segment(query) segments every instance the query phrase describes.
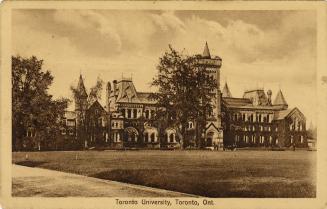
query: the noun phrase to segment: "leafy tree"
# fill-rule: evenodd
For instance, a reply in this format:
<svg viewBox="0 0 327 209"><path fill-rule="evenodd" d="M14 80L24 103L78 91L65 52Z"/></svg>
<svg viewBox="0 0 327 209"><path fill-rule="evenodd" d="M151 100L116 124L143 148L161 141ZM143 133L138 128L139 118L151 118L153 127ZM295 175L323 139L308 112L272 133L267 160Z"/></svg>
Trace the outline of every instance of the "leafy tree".
<svg viewBox="0 0 327 209"><path fill-rule="evenodd" d="M96 83L93 87L90 88L90 92L88 98L88 104L91 105L97 100L101 100L101 95L103 88L104 83L102 79L99 77L98 76Z"/></svg>
<svg viewBox="0 0 327 209"><path fill-rule="evenodd" d="M60 124L59 118L64 115L64 111L68 104L69 100L64 98L54 100L51 95L48 94L48 88L52 83L53 77L49 71L42 71L43 60L39 60L34 56L30 58L23 58L19 56L12 56L12 126L13 150L29 149L36 148L41 149L41 147L50 148L56 140L56 138L59 132Z"/></svg>
<svg viewBox="0 0 327 209"><path fill-rule="evenodd" d="M169 45L169 51L162 56L157 67L158 72L151 85L158 88L158 92L151 95L153 99L157 100L159 108L156 115L161 124L175 128L182 147L186 147L188 143L185 136L189 120L195 120L197 125L196 133L197 145L199 145L200 139L204 132L207 118L209 113L213 110L212 101L215 97L216 81L208 75L205 68L199 64L200 56L188 56L178 52Z"/></svg>

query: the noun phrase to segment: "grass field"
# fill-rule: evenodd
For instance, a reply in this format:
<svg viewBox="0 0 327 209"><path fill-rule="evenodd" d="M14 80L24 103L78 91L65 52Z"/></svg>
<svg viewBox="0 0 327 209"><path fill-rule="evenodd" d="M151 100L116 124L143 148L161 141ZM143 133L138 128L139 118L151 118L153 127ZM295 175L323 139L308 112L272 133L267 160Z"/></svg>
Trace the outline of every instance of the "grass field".
<svg viewBox="0 0 327 209"><path fill-rule="evenodd" d="M225 152L201 151L78 151L76 152L34 152L28 153L28 160L24 159L27 153L13 153L13 163L33 167L38 167L73 173L100 178L165 189L210 197L316 197L316 153L307 151L247 151Z"/></svg>

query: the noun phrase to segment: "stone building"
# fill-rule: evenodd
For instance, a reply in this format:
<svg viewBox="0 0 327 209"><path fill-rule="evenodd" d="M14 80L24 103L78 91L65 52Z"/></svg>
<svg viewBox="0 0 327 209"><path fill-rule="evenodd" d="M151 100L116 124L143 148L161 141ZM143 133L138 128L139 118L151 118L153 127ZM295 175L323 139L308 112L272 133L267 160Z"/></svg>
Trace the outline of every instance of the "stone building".
<svg viewBox="0 0 327 209"><path fill-rule="evenodd" d="M254 146L259 147L276 146L285 147L293 145L300 147L306 147L306 119L298 108L289 109L282 91L278 92L272 103L272 91L268 90L267 93L262 89L246 91L241 99L233 97L226 82L222 91L220 91L220 71L222 60L217 56L211 56L207 42L203 52L199 57L199 67L203 68L209 76L216 80L216 89L210 93L216 96L212 102L213 110L208 116L202 144L205 147L220 147L234 145L238 147L245 147ZM156 101L150 98L150 92L138 92L131 78L124 78L106 83L106 103L104 107L97 101L89 105L86 100L88 96L81 75L77 87L79 97L75 99L76 131L74 135L78 140L83 142L85 148L100 146L115 148L177 148L181 146L176 130L155 120L154 116L158 107ZM189 140L189 146L195 146L195 130L196 124L190 119L186 136Z"/></svg>
<svg viewBox="0 0 327 209"><path fill-rule="evenodd" d="M302 147L307 147L306 130L306 119L305 117L298 108L289 108L281 90L277 94L273 103L271 99L272 95L272 91L268 90L266 94L263 89L257 89L244 92L243 98L233 98L226 83L222 95L222 103L224 134L224 143L226 146L235 144L238 147L275 147L287 147L291 146Z"/></svg>

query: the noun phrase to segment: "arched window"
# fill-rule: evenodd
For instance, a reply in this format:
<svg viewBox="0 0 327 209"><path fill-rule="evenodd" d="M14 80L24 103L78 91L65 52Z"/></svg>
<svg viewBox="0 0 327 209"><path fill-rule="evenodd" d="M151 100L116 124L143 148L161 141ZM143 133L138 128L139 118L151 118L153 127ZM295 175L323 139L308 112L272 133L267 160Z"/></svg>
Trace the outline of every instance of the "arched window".
<svg viewBox="0 0 327 209"><path fill-rule="evenodd" d="M150 137L151 137L151 142L155 142L155 133L152 133Z"/></svg>
<svg viewBox="0 0 327 209"><path fill-rule="evenodd" d="M144 141L147 142L148 142L148 138L149 136L147 132L144 134Z"/></svg>
<svg viewBox="0 0 327 209"><path fill-rule="evenodd" d="M169 140L170 142L174 142L174 134L172 132L169 136Z"/></svg>

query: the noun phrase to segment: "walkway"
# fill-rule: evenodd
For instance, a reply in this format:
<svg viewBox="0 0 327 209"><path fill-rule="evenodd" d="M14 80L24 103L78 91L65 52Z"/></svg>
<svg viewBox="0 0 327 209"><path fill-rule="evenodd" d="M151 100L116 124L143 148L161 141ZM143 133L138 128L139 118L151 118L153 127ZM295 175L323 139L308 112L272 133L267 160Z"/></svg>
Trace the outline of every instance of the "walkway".
<svg viewBox="0 0 327 209"><path fill-rule="evenodd" d="M104 197L182 197L193 196L187 194L165 190L130 184L105 180L73 174L39 168L34 168L16 165L13 165L12 175L13 173L13 196L26 197L36 196L49 197Z"/></svg>

